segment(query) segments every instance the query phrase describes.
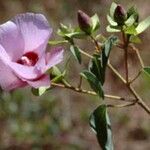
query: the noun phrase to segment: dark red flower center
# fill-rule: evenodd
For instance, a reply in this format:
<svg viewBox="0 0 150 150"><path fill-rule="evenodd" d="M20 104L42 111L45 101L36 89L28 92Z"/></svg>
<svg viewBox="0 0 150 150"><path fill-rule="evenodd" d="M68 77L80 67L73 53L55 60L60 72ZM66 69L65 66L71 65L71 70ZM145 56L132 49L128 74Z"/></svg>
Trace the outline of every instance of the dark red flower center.
<svg viewBox="0 0 150 150"><path fill-rule="evenodd" d="M17 63L28 66L34 66L38 60L39 59L37 54L34 52L28 52L22 56L17 62Z"/></svg>

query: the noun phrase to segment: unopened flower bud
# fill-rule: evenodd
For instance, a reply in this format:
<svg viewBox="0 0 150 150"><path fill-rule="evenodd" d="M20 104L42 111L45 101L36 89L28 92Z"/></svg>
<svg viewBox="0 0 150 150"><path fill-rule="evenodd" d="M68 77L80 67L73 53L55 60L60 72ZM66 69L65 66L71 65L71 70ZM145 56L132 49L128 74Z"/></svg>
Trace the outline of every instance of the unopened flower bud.
<svg viewBox="0 0 150 150"><path fill-rule="evenodd" d="M126 13L124 9L121 5L117 5L117 6L114 13L114 19L118 24L119 25L123 25L126 18Z"/></svg>
<svg viewBox="0 0 150 150"><path fill-rule="evenodd" d="M91 19L87 14L80 10L78 10L78 22L80 29L88 34L92 33L91 32L91 25L92 27Z"/></svg>

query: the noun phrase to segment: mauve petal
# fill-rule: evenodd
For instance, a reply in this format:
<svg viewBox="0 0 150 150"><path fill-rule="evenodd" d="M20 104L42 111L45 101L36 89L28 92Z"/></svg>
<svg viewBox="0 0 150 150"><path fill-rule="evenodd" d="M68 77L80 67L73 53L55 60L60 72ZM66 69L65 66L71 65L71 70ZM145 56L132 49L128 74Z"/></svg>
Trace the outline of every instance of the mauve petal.
<svg viewBox="0 0 150 150"><path fill-rule="evenodd" d="M8 65L8 64L10 61L7 54L4 49L0 46L0 85L3 90L8 91L14 89L18 87L20 87L24 86L25 83L18 78L13 72L12 70Z"/></svg>
<svg viewBox="0 0 150 150"><path fill-rule="evenodd" d="M18 75L23 81L24 79L27 80L25 79L31 80L39 77L39 75L40 77L42 72L39 70L38 70L33 66L27 66L12 62L11 61L9 65L10 67L16 75Z"/></svg>
<svg viewBox="0 0 150 150"><path fill-rule="evenodd" d="M47 52L46 61L47 65L46 66L46 70L54 66L59 63L63 60L63 52L64 52L63 48L59 47L55 48L53 48L48 54Z"/></svg>
<svg viewBox="0 0 150 150"><path fill-rule="evenodd" d="M31 86L35 88L44 87L49 87L50 85L50 80L48 75L44 75L43 77L38 80L34 81L29 81L28 79L27 83Z"/></svg>
<svg viewBox="0 0 150 150"><path fill-rule="evenodd" d="M11 60L16 60L22 56L23 52L24 43L20 32L18 29L18 28L15 23L14 23L10 21L9 21L1 25L0 26L0 45L2 45L8 54L10 56Z"/></svg>
<svg viewBox="0 0 150 150"><path fill-rule="evenodd" d="M43 74L45 72L46 64L46 59L45 61L46 54L44 53L39 59L36 64L35 66L37 70L40 70Z"/></svg>
<svg viewBox="0 0 150 150"><path fill-rule="evenodd" d="M29 51L34 51L38 53L40 55L45 51L48 40L52 32L52 30L49 26L49 24L45 17L41 14L27 13L23 14L21 14L16 16L12 21L17 25L20 30L24 40L25 45L24 46L24 53L28 52Z"/></svg>

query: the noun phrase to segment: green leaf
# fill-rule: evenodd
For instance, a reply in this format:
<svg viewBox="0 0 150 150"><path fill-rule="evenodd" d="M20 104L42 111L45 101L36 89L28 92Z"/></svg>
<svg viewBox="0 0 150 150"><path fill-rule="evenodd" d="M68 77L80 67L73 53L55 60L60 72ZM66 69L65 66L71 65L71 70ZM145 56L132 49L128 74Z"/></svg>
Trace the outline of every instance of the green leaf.
<svg viewBox="0 0 150 150"><path fill-rule="evenodd" d="M68 27L65 25L61 23L60 26L60 30L64 33L68 33L69 31L69 27Z"/></svg>
<svg viewBox="0 0 150 150"><path fill-rule="evenodd" d="M77 61L78 59L78 61L81 65L81 55L80 50L77 46L73 45L72 46L71 44L70 49L73 55L76 59Z"/></svg>
<svg viewBox="0 0 150 150"><path fill-rule="evenodd" d="M110 15L113 19L114 17L114 13L117 6L117 4L113 2L111 5L110 10Z"/></svg>
<svg viewBox="0 0 150 150"><path fill-rule="evenodd" d="M69 43L68 42L67 40L62 40L60 41L49 41L48 44L52 45L56 45L65 43Z"/></svg>
<svg viewBox="0 0 150 150"><path fill-rule="evenodd" d="M113 26L108 25L106 28L107 32L112 32L112 33L116 32L120 32L122 30L113 28Z"/></svg>
<svg viewBox="0 0 150 150"><path fill-rule="evenodd" d="M107 64L111 49L112 49L112 45L117 41L117 37L116 36L112 36L108 38L108 41L107 39L102 47L102 53L100 54L94 54L92 59L89 65L89 71L93 73L101 83L103 85L105 81L105 75Z"/></svg>
<svg viewBox="0 0 150 150"><path fill-rule="evenodd" d="M62 73L57 66L54 66L50 69L49 74L51 74L53 76L58 76L62 74Z"/></svg>
<svg viewBox="0 0 150 150"><path fill-rule="evenodd" d="M107 19L110 25L113 26L117 26L118 24L108 15L107 14Z"/></svg>
<svg viewBox="0 0 150 150"><path fill-rule="evenodd" d="M97 31L95 30L99 29L100 25L100 21L98 15L96 13L95 15L91 17L92 25L92 32Z"/></svg>
<svg viewBox="0 0 150 150"><path fill-rule="evenodd" d="M36 96L40 96L44 94L49 87L41 87L37 89L36 88L32 88L31 90L34 95Z"/></svg>
<svg viewBox="0 0 150 150"><path fill-rule="evenodd" d="M132 35L131 37L130 35L130 42L133 43L137 43L135 44L140 43L141 43L141 39L137 36L136 35Z"/></svg>
<svg viewBox="0 0 150 150"><path fill-rule="evenodd" d="M103 47L102 48L102 56L101 54L102 64L103 72L105 72L107 65L108 60L110 53L111 50L114 43L115 44L117 41L117 37L115 36L110 36L105 42Z"/></svg>
<svg viewBox="0 0 150 150"><path fill-rule="evenodd" d="M144 66L143 71L150 79L150 67L145 67Z"/></svg>
<svg viewBox="0 0 150 150"><path fill-rule="evenodd" d="M150 16L146 18L146 19L139 23L136 29L137 33L139 34L146 30L150 25Z"/></svg>
<svg viewBox="0 0 150 150"><path fill-rule="evenodd" d="M89 64L89 71L93 73L101 83L103 86L104 80L104 74L101 63L101 56L98 54L94 54L92 59L90 63Z"/></svg>
<svg viewBox="0 0 150 150"><path fill-rule="evenodd" d="M82 31L81 31L79 27L77 28L73 28L70 26L68 27L62 24L61 25L60 29L59 27L57 34L58 32L58 35L62 36L65 40L63 41L69 41L71 39L76 38L81 39L85 37L86 36L88 36Z"/></svg>
<svg viewBox="0 0 150 150"><path fill-rule="evenodd" d="M56 83L61 82L64 78L66 71L61 72L58 67L54 66L54 67L50 69L47 73L50 74L51 81Z"/></svg>
<svg viewBox="0 0 150 150"><path fill-rule="evenodd" d="M125 23L128 27L133 25L134 24L136 20L135 19L135 14L131 15L125 22Z"/></svg>
<svg viewBox="0 0 150 150"><path fill-rule="evenodd" d="M73 32L65 34L66 37L72 38L76 38L81 39L85 37L87 35L83 32Z"/></svg>
<svg viewBox="0 0 150 150"><path fill-rule="evenodd" d="M136 29L134 25L133 25L129 27L126 27L124 30L126 34L135 35L137 35L137 33Z"/></svg>
<svg viewBox="0 0 150 150"><path fill-rule="evenodd" d="M139 17L139 15L137 9L133 6L129 8L127 12L127 18L130 18L133 14L135 22L138 23Z"/></svg>
<svg viewBox="0 0 150 150"><path fill-rule="evenodd" d="M101 105L97 108L95 109L90 118L90 125L95 132L99 143L102 149L105 150L112 150L114 149L113 146L112 132L111 127L110 120L107 112L107 108L106 105Z"/></svg>
<svg viewBox="0 0 150 150"><path fill-rule="evenodd" d="M86 80L87 78L87 80L89 83L91 87L100 97L104 99L104 94L101 83L100 82L95 75L91 72L87 70L85 70L80 73L82 77L83 76Z"/></svg>

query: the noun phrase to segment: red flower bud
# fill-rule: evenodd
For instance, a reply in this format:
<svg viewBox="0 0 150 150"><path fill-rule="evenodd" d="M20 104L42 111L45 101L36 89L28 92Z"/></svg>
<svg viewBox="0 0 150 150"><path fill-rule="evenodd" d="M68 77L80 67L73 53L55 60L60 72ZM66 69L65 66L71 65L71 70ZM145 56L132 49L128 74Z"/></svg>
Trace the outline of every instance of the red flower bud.
<svg viewBox="0 0 150 150"><path fill-rule="evenodd" d="M123 25L126 18L126 14L125 10L121 5L117 5L117 6L114 13L114 19L118 24L119 25Z"/></svg>
<svg viewBox="0 0 150 150"><path fill-rule="evenodd" d="M92 33L91 32L91 25L92 27L91 19L87 14L80 10L78 10L78 22L80 29L88 34Z"/></svg>

